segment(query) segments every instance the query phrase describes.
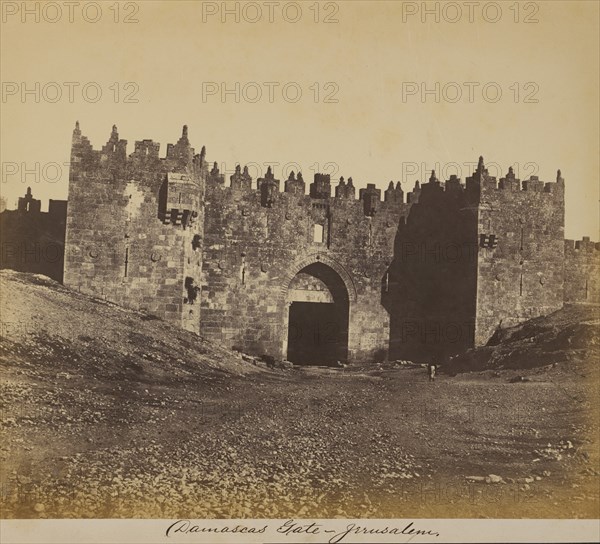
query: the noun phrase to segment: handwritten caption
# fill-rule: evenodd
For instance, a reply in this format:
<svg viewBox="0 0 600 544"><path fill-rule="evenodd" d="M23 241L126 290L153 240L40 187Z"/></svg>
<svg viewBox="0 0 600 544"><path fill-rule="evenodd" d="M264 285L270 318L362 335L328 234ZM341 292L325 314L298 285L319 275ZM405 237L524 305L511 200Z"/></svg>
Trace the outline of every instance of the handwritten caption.
<svg viewBox="0 0 600 544"><path fill-rule="evenodd" d="M384 542L380 538L389 536L394 543L399 535L415 538L419 536L436 537L440 536L438 532L427 528L417 527L414 522L401 522L397 526L377 524L346 522L344 526L335 527L336 521L322 520L318 523L313 521L288 519L285 523L248 525L243 524L225 525L207 524L186 519L180 519L169 525L165 532L166 537L174 537L194 534L198 535L233 534L247 535L252 534L261 534L263 539L271 533L288 537L303 535L323 535L329 544L340 544L347 541L348 537L359 536L379 536L378 541Z"/></svg>

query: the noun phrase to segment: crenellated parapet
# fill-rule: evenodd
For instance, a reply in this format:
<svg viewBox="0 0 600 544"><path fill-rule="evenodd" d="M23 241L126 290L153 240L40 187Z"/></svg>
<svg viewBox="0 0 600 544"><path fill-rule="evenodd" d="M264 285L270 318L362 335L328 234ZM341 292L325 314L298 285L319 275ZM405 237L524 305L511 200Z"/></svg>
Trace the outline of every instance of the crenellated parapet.
<svg viewBox="0 0 600 544"><path fill-rule="evenodd" d="M427 205L434 202L438 205L455 205L456 199L465 195L465 186L456 175L451 175L449 179L444 182L438 179L433 169L427 182L422 184L416 180L413 190L407 194L407 203ZM396 198L400 201L403 199L403 193L398 183L395 190L398 195ZM386 192L386 198L389 190L391 194L392 184L390 186Z"/></svg>
<svg viewBox="0 0 600 544"><path fill-rule="evenodd" d="M21 213L28 213L39 214L41 211L41 200L33 198L32 194L31 187L28 187L26 193L24 197L19 197L17 210Z"/></svg>
<svg viewBox="0 0 600 544"><path fill-rule="evenodd" d="M166 193L172 193L182 184L163 177L168 173L188 174L190 185L195 183L201 200L205 184L209 186L220 186L238 193L257 191L259 195L260 207L275 207L283 194L304 197L307 188L301 173L291 172L282 189L280 181L275 178L271 169L254 185L247 166L237 165L228 186L215 161L211 170L207 165L205 146L198 155L190 143L187 126L183 127L181 136L175 144L167 144L166 157L160 157L160 144L150 139L135 141L133 153L127 156L127 140L119 138L117 127L113 126L108 141L98 150L94 150L88 139L83 135L78 122L73 132L71 177L75 180L81 178L94 179L96 170L109 183L139 178L142 183L153 183L156 178L174 186ZM446 199L450 202L465 195L472 206L478 206L481 201L503 206L511 199L517 198L518 204L537 195L550 195L559 201L564 197L564 180L559 170L555 182L547 183L534 176L522 181L517 179L511 166L505 176L498 180L489 174L482 157L479 157L476 169L464 184L454 175L444 182L438 179L434 170L426 183L421 184L417 181L412 191L408 192L405 199L400 183L391 182L381 198L382 191L373 184L368 184L358 191L358 200L365 216L372 217L381 210L402 205L425 204L434 200ZM356 189L352 178L340 178L332 197L330 174L316 173L309 187L308 196L313 199L328 201L332 198L347 201L357 201ZM168 216L170 208L162 208L163 219Z"/></svg>
<svg viewBox="0 0 600 544"><path fill-rule="evenodd" d="M471 194L479 196L484 193L488 195L496 192L504 197L509 198L511 194L523 192L527 194L538 193L549 193L554 194L561 193L564 188L564 180L561 176L560 169L558 172L556 182L545 182L540 180L538 176L531 175L529 179L522 181L515 176L513 168L509 167L507 174L498 180L495 176L491 176L485 166L483 157L479 156L478 164L472 175L466 178L466 190Z"/></svg>
<svg viewBox="0 0 600 544"><path fill-rule="evenodd" d="M371 217L375 215L381 201L381 189L376 188L375 184L368 183L366 188L361 188L359 191L359 199L363 202L363 206L364 214Z"/></svg>
<svg viewBox="0 0 600 544"><path fill-rule="evenodd" d="M305 183L301 173L291 172L283 185L283 193L280 181L275 178L271 169L254 184L247 167L237 166L229 186L224 186L224 177L220 174L216 164L207 176L207 186L221 186L227 195L229 190L238 194L257 193L256 197L250 197L244 213L251 214L262 208L272 208L282 205L286 206L289 198L300 198L299 205L315 207L311 200L324 201L319 206L331 207L335 201L346 202L348 211L352 216L358 208L365 217L373 217L379 213L397 212L401 208L419 203L424 206L448 206L453 209L461 203L461 209L473 212L481 206L483 210L498 210L498 206L504 208L510 204L511 209L522 210L529 200L551 195L548 201L549 208L561 206L564 193L564 181L559 171L556 182L546 183L533 176L522 182L515 177L512 167L508 169L507 175L499 180L489 174L481 156L473 175L468 177L464 183L455 175L444 181L439 179L434 170L425 183L416 182L412 191L406 193L406 201L400 182L391 182L384 192L371 182L357 191L352 178L340 177L332 196L330 175L319 173L315 174L307 195ZM354 201L358 206L350 205Z"/></svg>
<svg viewBox="0 0 600 544"><path fill-rule="evenodd" d="M239 164L238 164L235 169L234 174L230 178L230 185L233 190L240 191L248 191L252 189L252 178L249 174L248 167L244 166L243 172Z"/></svg>
<svg viewBox="0 0 600 544"><path fill-rule="evenodd" d="M404 193L402 189L399 180L394 187L393 181L390 181L389 185L384 194L384 201L386 202L400 204L404 203Z"/></svg>
<svg viewBox="0 0 600 544"><path fill-rule="evenodd" d="M310 185L309 190L309 194L311 198L320 199L327 199L331 197L331 184L330 175L326 174L316 173L314 176L314 181Z"/></svg>
<svg viewBox="0 0 600 544"><path fill-rule="evenodd" d="M150 160L159 160L159 154L160 144L150 139L143 139L145 140L135 142L134 152L129 156L133 159L141 161Z"/></svg>
<svg viewBox="0 0 600 544"><path fill-rule="evenodd" d="M498 180L494 177L489 175L488 170L484 167L483 157L480 156L478 166L473 175L467 178L466 187L470 192L479 195L484 194L487 196L496 194L499 198L510 198L517 195L521 198L526 198L537 193L553 195L560 198L564 196L564 178L562 178L561 171L557 170L556 182L545 182L541 180L535 175L531 175L529 179L523 180L516 178L513 168L509 167L507 174Z"/></svg>
<svg viewBox="0 0 600 544"><path fill-rule="evenodd" d="M565 256L575 258L582 257L588 254L594 255L595 253L600 251L600 242L595 242L590 239L590 237L584 237L580 240L565 239Z"/></svg>
<svg viewBox="0 0 600 544"><path fill-rule="evenodd" d="M274 178L271 167L269 166L264 178L258 178L257 183L257 187L261 195L261 206L271 208L275 202L277 197L277 193L279 193L280 184L280 180Z"/></svg>
<svg viewBox="0 0 600 544"><path fill-rule="evenodd" d="M230 183L227 187L216 161L206 178L206 185L209 192L217 188L225 195L231 194L231 198L238 199L245 194L249 202L260 201L260 207L272 208L287 202L291 198L299 199L298 205L315 206L333 206L335 202L346 202L353 209L362 209L362 214L372 218L379 210L397 210L399 206L404 205L404 193L399 182L391 182L382 199L381 190L371 183L359 190L358 195L352 178L340 177L332 197L330 174L316 173L306 195L306 185L302 173L292 171L284 182L282 193L280 180L275 178L270 166L264 177L257 178L255 186L246 166L237 165L234 173L230 178ZM259 212L259 205L246 210L246 213ZM314 203L313 200L324 201L320 203ZM257 193L256 199L251 193Z"/></svg>
<svg viewBox="0 0 600 544"><path fill-rule="evenodd" d="M145 139L134 142L134 151L127 156L127 140L120 139L116 125L113 125L109 138L106 143L98 150L94 149L88 138L83 135L78 121L72 134L71 160L71 176L75 179L82 174L93 177L96 170L100 176L104 172L109 171L116 175L121 175L126 172L133 176L144 171L163 172L176 171L189 173L199 178L207 176L208 170L205 159L206 150L203 146L201 154L196 154L188 139L188 128L184 125L181 137L176 144L168 144L165 158L160 156L160 144L150 139Z"/></svg>
<svg viewBox="0 0 600 544"><path fill-rule="evenodd" d="M521 191L521 183L519 179L517 179L514 173L513 167L511 166L508 171L505 177L500 179L499 188L510 192L515 191Z"/></svg>
<svg viewBox="0 0 600 544"><path fill-rule="evenodd" d="M167 146L166 159L177 161L184 165L192 164L194 160L194 148L192 148L188 138L188 129L187 125L184 125L182 135L176 144L168 144ZM205 157L206 151L204 145L198 158L199 161L203 162Z"/></svg>
<svg viewBox="0 0 600 544"><path fill-rule="evenodd" d="M465 189L461 182L460 178L459 178L454 174L452 174L445 184L445 189L448 193L457 194L461 193Z"/></svg>
<svg viewBox="0 0 600 544"><path fill-rule="evenodd" d="M344 177L340 177L339 183L335 188L335 197L341 199L354 200L356 197L355 193L355 189L352 178L350 177L347 183L344 179Z"/></svg>
<svg viewBox="0 0 600 544"><path fill-rule="evenodd" d="M418 179L415 183L413 190L407 194L407 203L412 204L418 202L421 191L420 181L419 183Z"/></svg>
<svg viewBox="0 0 600 544"><path fill-rule="evenodd" d="M102 148L101 152L102 156L109 157L114 156L123 159L126 157L126 152L127 140L119 139L118 131L116 125L113 125L110 137L106 144ZM75 136L75 130L74 133Z"/></svg>
<svg viewBox="0 0 600 544"><path fill-rule="evenodd" d="M140 199L147 203L153 200L154 214L163 224L186 228L194 223L200 212L204 181L209 175L205 158L206 149L202 146L201 154L196 154L188 139L188 126L183 127L181 136L175 144L168 144L165 158L159 156L160 144L150 139L136 141L133 152L127 156L127 140L120 139L116 125L113 125L108 142L96 151L82 132L77 121L72 139L69 197L72 206L89 206L94 201L97 206L111 206L115 222L120 213L128 217L139 212L141 205Z"/></svg>
<svg viewBox="0 0 600 544"><path fill-rule="evenodd" d="M298 173L298 176L295 175L294 171L291 171L288 178L285 182L285 192L288 193L298 195L305 195L305 183L301 173Z"/></svg>
<svg viewBox="0 0 600 544"><path fill-rule="evenodd" d="M225 176L220 173L218 165L216 161L215 161L212 168L209 173L207 179L207 183L210 184L221 185L222 187L225 183Z"/></svg>

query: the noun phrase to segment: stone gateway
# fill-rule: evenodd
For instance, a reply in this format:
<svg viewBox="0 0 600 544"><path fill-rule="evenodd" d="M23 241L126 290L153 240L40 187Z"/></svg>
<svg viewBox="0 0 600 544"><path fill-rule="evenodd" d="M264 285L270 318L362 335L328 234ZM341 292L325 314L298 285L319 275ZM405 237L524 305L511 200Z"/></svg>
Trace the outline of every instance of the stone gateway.
<svg viewBox="0 0 600 544"><path fill-rule="evenodd" d="M597 303L600 299L598 243L564 241L564 181L559 171L555 181L546 183L535 177L520 182L511 170L499 180L489 175L482 158L465 184L455 176L440 182L433 171L429 180L405 195L399 183L390 183L384 194L371 182L357 192L352 179L339 178L333 197L330 176L317 173L307 189L301 172L293 173L281 184L269 168L264 177L253 181L246 167L238 166L229 180L206 161L205 147L197 154L189 142L187 126L176 144L168 144L165 157L159 157L159 144L149 140L137 141L130 155L115 126L107 143L99 150L94 150L77 123L73 133L65 246L64 284L82 292L152 314L232 348L300 363L319 363L409 358L416 361L444 357L487 342L497 328L558 310L564 302ZM565 243L569 264L565 275Z"/></svg>

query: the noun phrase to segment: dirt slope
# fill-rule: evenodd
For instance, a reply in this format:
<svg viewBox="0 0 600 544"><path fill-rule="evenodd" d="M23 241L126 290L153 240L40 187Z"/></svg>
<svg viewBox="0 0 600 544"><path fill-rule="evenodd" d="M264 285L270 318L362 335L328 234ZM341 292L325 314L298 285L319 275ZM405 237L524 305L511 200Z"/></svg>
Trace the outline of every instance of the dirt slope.
<svg viewBox="0 0 600 544"><path fill-rule="evenodd" d="M576 372L589 370L589 362L600 362L600 307L589 305L570 305L547 316L532 319L516 326L497 331L486 346L473 349L451 359L444 367L444 371L449 373L489 369L527 369L555 364L569 371Z"/></svg>
<svg viewBox="0 0 600 544"><path fill-rule="evenodd" d="M79 294L44 276L4 270L0 272L0 287L2 322L2 356L7 363L22 369L32 366L45 378L56 377L57 373L68 374L71 378L133 381L137 384L164 382L194 381L203 376L209 377L222 373L241 375L256 371L253 366L243 362L239 356L204 340L200 337L145 314L124 309L108 302Z"/></svg>

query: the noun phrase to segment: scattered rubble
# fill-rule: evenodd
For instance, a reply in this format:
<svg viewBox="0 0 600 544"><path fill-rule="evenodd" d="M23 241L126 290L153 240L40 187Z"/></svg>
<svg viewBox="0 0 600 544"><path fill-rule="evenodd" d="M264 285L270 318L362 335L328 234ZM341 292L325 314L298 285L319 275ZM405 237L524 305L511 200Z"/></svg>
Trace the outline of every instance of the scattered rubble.
<svg viewBox="0 0 600 544"><path fill-rule="evenodd" d="M284 517L440 517L451 508L454 515L464 517L591 517L598 507L597 445L594 441L593 403L584 396L588 382L557 367L542 375L535 370L518 370L532 381L526 388L507 384L508 371L464 374L452 379L442 375L432 388L422 367L408 361L343 367L300 369L286 361L279 362L228 351L164 323L73 292L43 278L31 283L25 275L1 272L0 279L10 313L20 326L3 331L0 353L3 377L0 387L3 441L0 445L1 514L6 518L111 517L279 518Z"/></svg>

